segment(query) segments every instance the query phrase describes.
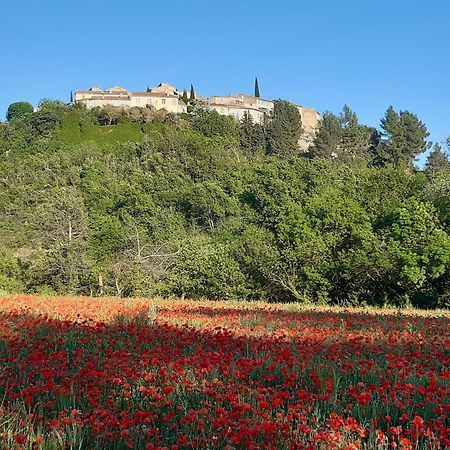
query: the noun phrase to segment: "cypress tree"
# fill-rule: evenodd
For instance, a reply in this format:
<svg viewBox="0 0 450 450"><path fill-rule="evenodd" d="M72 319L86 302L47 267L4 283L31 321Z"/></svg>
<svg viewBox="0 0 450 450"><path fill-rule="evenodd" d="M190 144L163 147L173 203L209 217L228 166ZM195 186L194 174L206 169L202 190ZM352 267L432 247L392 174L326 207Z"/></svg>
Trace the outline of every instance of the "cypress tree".
<svg viewBox="0 0 450 450"><path fill-rule="evenodd" d="M73 91L71 91L70 94L70 103L73 103Z"/></svg>
<svg viewBox="0 0 450 450"><path fill-rule="evenodd" d="M189 100L191 101L194 101L195 99L195 93L193 85L191 83L190 94Z"/></svg>
<svg viewBox="0 0 450 450"><path fill-rule="evenodd" d="M260 93L258 81L257 77L255 77L255 94L254 92L255 97L260 98Z"/></svg>
<svg viewBox="0 0 450 450"><path fill-rule="evenodd" d="M188 95L186 90L184 88L183 93L181 97L182 101L186 104L188 104L189 100Z"/></svg>

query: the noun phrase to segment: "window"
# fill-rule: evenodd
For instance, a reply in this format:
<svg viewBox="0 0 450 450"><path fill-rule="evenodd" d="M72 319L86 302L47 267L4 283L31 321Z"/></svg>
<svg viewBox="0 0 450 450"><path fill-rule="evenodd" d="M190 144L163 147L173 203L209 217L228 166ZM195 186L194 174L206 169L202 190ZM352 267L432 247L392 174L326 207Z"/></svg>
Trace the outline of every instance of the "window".
<svg viewBox="0 0 450 450"><path fill-rule="evenodd" d="M140 98L136 98L136 105L140 105Z"/></svg>
<svg viewBox="0 0 450 450"><path fill-rule="evenodd" d="M150 106L152 103L152 99L150 98L148 98L147 102Z"/></svg>
<svg viewBox="0 0 450 450"><path fill-rule="evenodd" d="M163 105L167 104L166 103L166 99L161 99L162 106Z"/></svg>

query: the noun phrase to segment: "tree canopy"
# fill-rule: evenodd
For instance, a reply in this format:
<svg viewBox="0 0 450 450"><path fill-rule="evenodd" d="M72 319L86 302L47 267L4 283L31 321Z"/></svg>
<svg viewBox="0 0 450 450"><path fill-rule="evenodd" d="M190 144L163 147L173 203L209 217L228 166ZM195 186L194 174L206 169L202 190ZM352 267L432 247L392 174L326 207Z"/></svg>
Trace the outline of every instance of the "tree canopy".
<svg viewBox="0 0 450 450"><path fill-rule="evenodd" d="M7 120L10 121L14 119L22 118L25 115L33 113L33 106L28 102L16 102L9 105L6 115Z"/></svg>
<svg viewBox="0 0 450 450"><path fill-rule="evenodd" d="M292 104L283 100L278 100L274 102L274 107L271 119L267 127L267 141L269 153L277 156L281 158L289 158L299 153L299 142L302 132L301 116L297 108Z"/></svg>
<svg viewBox="0 0 450 450"><path fill-rule="evenodd" d="M314 142L309 152L301 152L297 144L302 130L298 108L284 101L276 101L273 115L257 125L248 114L241 121L196 107L191 115L177 116L150 108L122 109L110 107L88 110L81 105L44 101L37 110L0 125L0 292L26 292L99 295L142 296L161 295L165 297L259 299L353 305L414 305L422 307L445 307L450 305L450 175L445 151L435 145L423 172L411 166L416 153L427 148L427 129L413 113L396 113L391 107L383 118L380 132L360 123L355 113L347 106L340 114L325 113Z"/></svg>

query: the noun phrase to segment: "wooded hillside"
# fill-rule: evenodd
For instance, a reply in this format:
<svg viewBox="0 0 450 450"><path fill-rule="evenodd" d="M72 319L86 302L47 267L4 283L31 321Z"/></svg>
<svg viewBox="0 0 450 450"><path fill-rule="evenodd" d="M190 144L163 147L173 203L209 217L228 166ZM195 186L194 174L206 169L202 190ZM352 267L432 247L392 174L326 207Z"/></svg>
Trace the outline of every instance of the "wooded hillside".
<svg viewBox="0 0 450 450"><path fill-rule="evenodd" d="M450 307L450 164L444 151L436 145L423 172L413 166L414 157L428 148L426 127L414 114L388 109L379 130L359 124L356 115L347 106L339 116L326 112L314 144L308 153L301 153L297 145L301 124L287 102L277 101L275 113L264 125L253 124L248 117L239 124L229 117L200 110L180 118L145 108L133 108L124 112L111 107L89 111L80 106L44 101L37 113L29 111L0 124L0 293L26 292L134 296L158 295L197 298L290 300L347 304L412 304L423 307Z"/></svg>

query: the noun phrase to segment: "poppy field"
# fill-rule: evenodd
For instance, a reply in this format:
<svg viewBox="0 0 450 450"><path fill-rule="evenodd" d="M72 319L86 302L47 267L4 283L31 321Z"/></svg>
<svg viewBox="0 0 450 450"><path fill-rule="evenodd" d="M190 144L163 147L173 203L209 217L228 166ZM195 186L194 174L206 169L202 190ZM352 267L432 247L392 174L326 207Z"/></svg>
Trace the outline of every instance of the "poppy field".
<svg viewBox="0 0 450 450"><path fill-rule="evenodd" d="M283 304L106 299L102 298L53 298L26 296L0 297L0 449L7 449L247 449L450 449L450 313L441 312L313 307Z"/></svg>

